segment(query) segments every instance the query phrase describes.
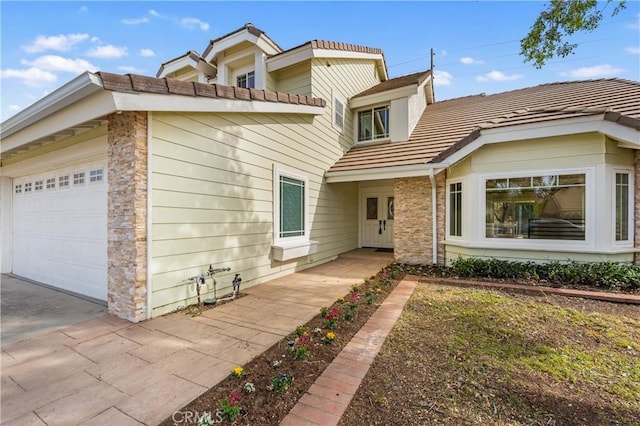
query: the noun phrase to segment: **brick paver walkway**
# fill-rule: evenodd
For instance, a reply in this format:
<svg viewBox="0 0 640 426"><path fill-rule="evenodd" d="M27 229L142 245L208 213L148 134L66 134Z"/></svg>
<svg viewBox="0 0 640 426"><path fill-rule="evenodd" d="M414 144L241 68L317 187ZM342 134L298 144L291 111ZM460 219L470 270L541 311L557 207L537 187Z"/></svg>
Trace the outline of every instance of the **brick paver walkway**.
<svg viewBox="0 0 640 426"><path fill-rule="evenodd" d="M418 276L407 276L398 285L355 336L351 340L283 420L279 425L284 426L321 425L337 425L342 415L345 411L382 346L387 336L391 331L402 312L406 302L412 295L418 280Z"/></svg>
<svg viewBox="0 0 640 426"><path fill-rule="evenodd" d="M1 372L0 424L5 425L75 425L80 424L103 425L155 425L226 377L234 366L244 364L315 316L320 308L346 293L352 285L375 273L392 261L392 255L363 248L341 255L337 260L242 290L245 296L192 318L180 312L135 324L107 316L2 346Z"/></svg>

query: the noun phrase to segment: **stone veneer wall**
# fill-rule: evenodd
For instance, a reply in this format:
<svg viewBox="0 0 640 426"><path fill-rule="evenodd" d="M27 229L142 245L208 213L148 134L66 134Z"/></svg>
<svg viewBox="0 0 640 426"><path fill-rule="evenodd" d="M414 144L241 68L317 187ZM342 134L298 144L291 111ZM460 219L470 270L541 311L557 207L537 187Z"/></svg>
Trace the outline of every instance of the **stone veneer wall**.
<svg viewBox="0 0 640 426"><path fill-rule="evenodd" d="M634 216L635 222L635 247L640 249L640 150L636 150L635 153L635 188L634 186L635 212ZM640 265L640 253L635 253L635 263Z"/></svg>
<svg viewBox="0 0 640 426"><path fill-rule="evenodd" d="M147 228L146 224L147 206L147 112L124 112L110 115L108 119L108 256L108 312L121 318L134 322L146 319Z"/></svg>
<svg viewBox="0 0 640 426"><path fill-rule="evenodd" d="M432 217L431 184L428 176L396 179L395 184L394 252L396 261L401 262L420 264L431 264L433 260L432 241ZM444 189L445 179L444 172L436 176L437 198L438 242L442 242L444 238L445 216L445 193ZM438 244L438 264L444 263L444 248L443 244Z"/></svg>

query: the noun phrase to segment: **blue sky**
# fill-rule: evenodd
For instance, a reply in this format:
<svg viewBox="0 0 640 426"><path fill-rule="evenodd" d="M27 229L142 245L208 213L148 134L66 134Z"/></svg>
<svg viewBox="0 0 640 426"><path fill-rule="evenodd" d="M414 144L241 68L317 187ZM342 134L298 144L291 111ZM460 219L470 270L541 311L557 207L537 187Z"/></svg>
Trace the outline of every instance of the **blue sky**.
<svg viewBox="0 0 640 426"><path fill-rule="evenodd" d="M313 39L331 40L382 48L392 77L428 69L430 48L435 49L436 98L440 100L480 93L495 93L548 82L607 77L617 77L640 80L640 2L628 1L627 9L611 19L608 12L600 28L593 32L578 34L571 40L580 43L576 53L568 58L552 60L541 71L524 62L519 55L519 42L544 6L543 2L429 2L168 2L90 1L49 2L1 1L0 5L1 43L0 69L1 119L6 119L86 70L155 75L161 63L192 50L202 53L210 40L251 22L264 31L285 50Z"/></svg>

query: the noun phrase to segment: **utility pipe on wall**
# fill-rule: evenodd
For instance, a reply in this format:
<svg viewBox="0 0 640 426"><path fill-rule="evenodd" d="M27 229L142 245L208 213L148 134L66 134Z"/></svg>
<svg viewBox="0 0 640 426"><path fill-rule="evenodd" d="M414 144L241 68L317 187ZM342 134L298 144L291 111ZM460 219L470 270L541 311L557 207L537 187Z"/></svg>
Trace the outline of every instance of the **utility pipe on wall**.
<svg viewBox="0 0 640 426"><path fill-rule="evenodd" d="M432 212L432 262L435 266L438 262L437 251L438 242L437 231L437 193L435 179L435 173L432 167L429 171L429 177L431 184L431 190Z"/></svg>

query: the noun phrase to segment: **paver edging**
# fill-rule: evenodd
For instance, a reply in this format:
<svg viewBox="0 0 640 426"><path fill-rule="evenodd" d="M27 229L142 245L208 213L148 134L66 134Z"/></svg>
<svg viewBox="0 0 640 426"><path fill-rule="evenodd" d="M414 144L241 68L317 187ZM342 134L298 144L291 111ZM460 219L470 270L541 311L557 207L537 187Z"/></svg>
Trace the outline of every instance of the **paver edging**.
<svg viewBox="0 0 640 426"><path fill-rule="evenodd" d="M415 276L406 276L387 297L377 310L372 314L370 318L319 377L280 424L285 425L295 424L302 419L308 424L337 425L372 363L385 341L393 326L402 313L404 306L411 296L421 277ZM334 368L340 369L344 367L346 363L340 362L346 359L351 363L354 357L358 357L358 367L363 371L362 378L354 377L358 380L350 380L348 385L335 379L335 373ZM324 413L323 408L329 402L334 403L339 410L332 414L338 417L334 422L329 422L327 416L315 416L316 413ZM393 305L394 309L390 312L382 307ZM377 327L366 327L370 324L379 324L383 328ZM353 393L347 392L345 388L354 389ZM369 345L363 345L362 342L375 342ZM328 399L329 392L336 393ZM346 404L341 403L346 400Z"/></svg>

